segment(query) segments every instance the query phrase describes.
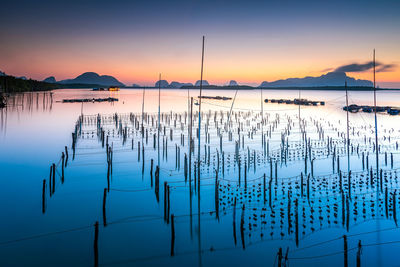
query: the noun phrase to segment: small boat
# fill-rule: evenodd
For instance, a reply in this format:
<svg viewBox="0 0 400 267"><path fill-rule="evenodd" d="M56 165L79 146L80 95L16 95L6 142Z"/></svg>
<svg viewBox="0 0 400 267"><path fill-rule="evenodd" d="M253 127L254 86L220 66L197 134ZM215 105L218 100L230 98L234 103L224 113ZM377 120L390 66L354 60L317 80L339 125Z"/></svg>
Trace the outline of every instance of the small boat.
<svg viewBox="0 0 400 267"><path fill-rule="evenodd" d="M92 91L105 91L105 88L93 88Z"/></svg>
<svg viewBox="0 0 400 267"><path fill-rule="evenodd" d="M120 88L116 86L112 86L108 88L108 91L120 91Z"/></svg>
<svg viewBox="0 0 400 267"><path fill-rule="evenodd" d="M400 112L400 110L399 109L389 108L387 111L389 115L398 115Z"/></svg>

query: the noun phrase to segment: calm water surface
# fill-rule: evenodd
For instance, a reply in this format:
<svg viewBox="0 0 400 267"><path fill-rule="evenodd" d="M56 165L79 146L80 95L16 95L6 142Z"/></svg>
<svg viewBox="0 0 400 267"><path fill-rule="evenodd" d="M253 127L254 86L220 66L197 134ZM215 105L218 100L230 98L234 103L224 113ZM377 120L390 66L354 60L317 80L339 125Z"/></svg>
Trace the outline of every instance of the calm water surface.
<svg viewBox="0 0 400 267"><path fill-rule="evenodd" d="M2 212L0 223L0 266L89 266L95 264L95 221L99 222L98 235L98 265L180 265L273 265L278 263L277 252L282 247L284 257L288 248L288 263L294 266L326 265L335 266L344 264L344 234L348 239L348 264L355 267L359 240L363 244L361 258L362 266L398 266L397 253L400 248L400 232L397 226L397 210L399 205L397 173L400 166L397 142L399 138L400 117L378 114L379 140L379 168L383 170L381 186L375 172L376 162L374 148L374 115L365 113L349 114L352 152L348 156L344 139L346 132L345 93L337 91L301 91L301 98L326 101L326 106L301 106L292 105L264 103L262 124L260 91L239 91L233 107L230 127L226 124L232 101L202 100L201 165L200 201L192 181L190 195L189 182L185 177L184 156L188 153L187 90L161 90L162 126L167 128L160 136L160 155L153 147L153 135L157 133L158 90L146 90L144 105L148 138L147 143L140 130L142 106L142 90L126 89L116 93L75 90L53 90L52 95L40 93L17 95L1 113L0 144L0 208ZM104 188L108 188L106 150L98 136L98 118L113 150L112 175L103 213ZM171 245L172 233L171 218L164 219L164 181L170 185L170 214L174 214L175 244ZM377 92L378 105L399 106L400 91ZM61 99L104 97L116 97L120 101L112 103L61 103ZM349 92L349 103L373 105L373 92ZM299 91L263 90L264 98L298 98ZM160 166L159 202L150 175L151 161ZM194 163L198 154L196 132L198 122L196 117L193 126L194 149L190 179L194 179ZM60 157L68 146L69 157L62 182ZM50 188L49 172L52 162L57 165L54 192ZM234 96L235 91L205 90L204 95ZM72 155L72 137L76 124L78 135L74 159ZM352 176L350 195L348 185L348 159ZM216 169L219 177L218 198L215 189ZM188 93L197 101L198 91L193 90ZM138 142L145 145L138 156ZM299 130L299 113L302 122L303 133ZM263 188L263 174L266 178L265 196ZM46 180L43 205L43 180ZM168 149L163 153L165 138ZM199 107L194 105L194 118ZM170 128L174 133L171 141ZM176 151L179 146L178 163ZM239 187L239 164L241 183ZM373 171L371 183L370 167ZM237 153L235 142L239 144Z"/></svg>

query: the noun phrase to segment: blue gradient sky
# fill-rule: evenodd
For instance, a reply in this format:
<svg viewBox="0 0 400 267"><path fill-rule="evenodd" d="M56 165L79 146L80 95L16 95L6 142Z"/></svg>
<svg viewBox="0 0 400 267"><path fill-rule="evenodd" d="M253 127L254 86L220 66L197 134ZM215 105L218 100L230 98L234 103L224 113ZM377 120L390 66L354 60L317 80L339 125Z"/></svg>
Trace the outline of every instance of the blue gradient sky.
<svg viewBox="0 0 400 267"><path fill-rule="evenodd" d="M321 75L328 69L351 63L364 63L371 60L373 47L377 49L377 59L386 64L400 64L400 1L19 1L3 2L0 20L0 69L10 74L42 79L53 74L59 80L76 76L86 71L94 71L100 74L111 74L125 83L152 84L157 78L158 73L162 71L164 79L192 82L199 78L201 36L206 35L205 78L214 83L225 83L232 78L243 83L259 84L263 80L270 81L283 78ZM400 87L400 71L396 67L393 71L378 73L378 84ZM348 73L356 78L371 79L372 75L368 72Z"/></svg>

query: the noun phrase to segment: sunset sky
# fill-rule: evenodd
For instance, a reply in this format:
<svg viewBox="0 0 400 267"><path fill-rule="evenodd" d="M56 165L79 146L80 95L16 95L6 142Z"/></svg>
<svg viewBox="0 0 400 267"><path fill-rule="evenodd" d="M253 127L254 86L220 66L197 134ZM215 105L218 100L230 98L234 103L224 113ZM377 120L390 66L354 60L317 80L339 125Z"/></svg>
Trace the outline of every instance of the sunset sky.
<svg viewBox="0 0 400 267"><path fill-rule="evenodd" d="M154 84L160 72L167 81L194 82L200 78L201 36L206 35L205 62L205 79L214 84L223 84L232 79L245 84L258 85L262 82L292 77L317 76L345 65L355 63L363 64L372 60L372 52L375 47L378 61L391 67L377 74L377 83L382 87L400 87L400 42L400 1L368 1L212 1L167 1L163 0L143 1L57 1L53 0L31 1L13 0L2 3L0 21L0 70L15 76L25 76L41 80L49 76L55 76L57 80L75 77L83 72L90 71L113 76L128 85L135 83L146 85ZM371 70L347 73L353 77L372 80Z"/></svg>

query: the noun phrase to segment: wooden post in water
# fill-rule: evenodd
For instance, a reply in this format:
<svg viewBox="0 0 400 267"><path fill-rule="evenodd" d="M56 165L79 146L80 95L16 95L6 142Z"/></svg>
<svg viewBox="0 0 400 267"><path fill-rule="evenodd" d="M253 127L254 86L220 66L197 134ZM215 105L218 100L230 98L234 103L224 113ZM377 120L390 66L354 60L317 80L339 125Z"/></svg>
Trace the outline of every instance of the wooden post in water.
<svg viewBox="0 0 400 267"><path fill-rule="evenodd" d="M53 192L52 187L52 164L50 167L49 182L49 192L51 198L52 195L52 190Z"/></svg>
<svg viewBox="0 0 400 267"><path fill-rule="evenodd" d="M157 202L159 202L159 167L157 164L155 172L155 193Z"/></svg>
<svg viewBox="0 0 400 267"><path fill-rule="evenodd" d="M198 198L200 201L200 169L201 163L200 159L201 147L201 111L202 95L203 75L204 55L204 44L205 38L203 35L202 44L202 51L201 70L200 89L199 104L198 123L198 163L197 161L198 167L197 169L198 173L197 179L198 185Z"/></svg>
<svg viewBox="0 0 400 267"><path fill-rule="evenodd" d="M385 187L385 214L387 219L388 217L388 208L389 210L388 203L388 189L389 188Z"/></svg>
<svg viewBox="0 0 400 267"><path fill-rule="evenodd" d="M215 185L215 205L216 217L219 222L219 185L218 176L218 172L216 169L215 174L216 172Z"/></svg>
<svg viewBox="0 0 400 267"><path fill-rule="evenodd" d="M379 162L379 154L378 135L377 114L376 103L376 88L375 69L376 65L375 58L375 48L373 51L373 70L374 88L374 110L375 128L375 143L376 161L376 172L377 182L378 180ZM381 189L382 191L382 181L380 184Z"/></svg>
<svg viewBox="0 0 400 267"><path fill-rule="evenodd" d="M236 233L236 204L237 200L235 196L234 200L233 211L233 234L235 246L236 246L237 242Z"/></svg>
<svg viewBox="0 0 400 267"><path fill-rule="evenodd" d="M151 181L151 187L153 187L153 162L154 164L153 159L151 159L150 175Z"/></svg>
<svg viewBox="0 0 400 267"><path fill-rule="evenodd" d="M394 190L393 197L393 201L392 199L393 203L392 207L393 209L393 217L396 225L397 227L397 218L396 203L396 194L397 190Z"/></svg>
<svg viewBox="0 0 400 267"><path fill-rule="evenodd" d="M142 109L141 124L142 141L143 143L144 131L144 107L145 91L145 87L143 87L142 102Z"/></svg>
<svg viewBox="0 0 400 267"><path fill-rule="evenodd" d="M344 267L348 267L348 251L347 236L345 235L343 236L344 244Z"/></svg>
<svg viewBox="0 0 400 267"><path fill-rule="evenodd" d="M104 188L103 201L103 225L106 226L107 226L106 217L106 202L107 192L107 188Z"/></svg>
<svg viewBox="0 0 400 267"><path fill-rule="evenodd" d="M296 199L295 202L295 233L296 245L298 248L299 240L299 228L298 211L298 199ZM289 214L288 216L290 216Z"/></svg>
<svg viewBox="0 0 400 267"><path fill-rule="evenodd" d="M361 267L361 256L362 248L361 241L360 239L358 244L357 259L357 267Z"/></svg>
<svg viewBox="0 0 400 267"><path fill-rule="evenodd" d="M166 223L167 219L167 188L168 186L166 181L164 181L164 220Z"/></svg>
<svg viewBox="0 0 400 267"><path fill-rule="evenodd" d="M171 256L174 256L174 249L175 239L175 235L174 218L174 214L171 214Z"/></svg>
<svg viewBox="0 0 400 267"><path fill-rule="evenodd" d="M43 215L45 213L46 203L46 197L45 193L46 187L46 181L44 178L43 182L42 197L42 211Z"/></svg>
<svg viewBox="0 0 400 267"><path fill-rule="evenodd" d="M278 253L277 258L278 256L278 267L282 267L282 260L283 256L282 252L282 248L280 246Z"/></svg>
<svg viewBox="0 0 400 267"><path fill-rule="evenodd" d="M67 167L68 159L69 157L68 152L68 148L69 147L65 146L65 153L66 157L65 162L65 167Z"/></svg>
<svg viewBox="0 0 400 267"><path fill-rule="evenodd" d="M64 169L65 159L65 155L63 151L62 153L62 157L61 155L62 163L62 171L61 180L63 184L64 182Z"/></svg>
<svg viewBox="0 0 400 267"><path fill-rule="evenodd" d="M95 229L94 246L94 266L97 267L98 265L98 241L99 227L99 223L97 220L95 223Z"/></svg>
<svg viewBox="0 0 400 267"><path fill-rule="evenodd" d="M263 196L264 206L266 202L266 175L264 172L263 177Z"/></svg>
<svg viewBox="0 0 400 267"><path fill-rule="evenodd" d="M160 166L160 138L161 124L160 107L160 103L161 85L161 72L159 75L158 98L158 125L157 136L158 142L157 140L158 154L158 166Z"/></svg>
<svg viewBox="0 0 400 267"><path fill-rule="evenodd" d="M244 231L244 216L245 206L243 203L242 210L241 219L240 226L241 236L242 246L243 250L245 250L245 246Z"/></svg>

